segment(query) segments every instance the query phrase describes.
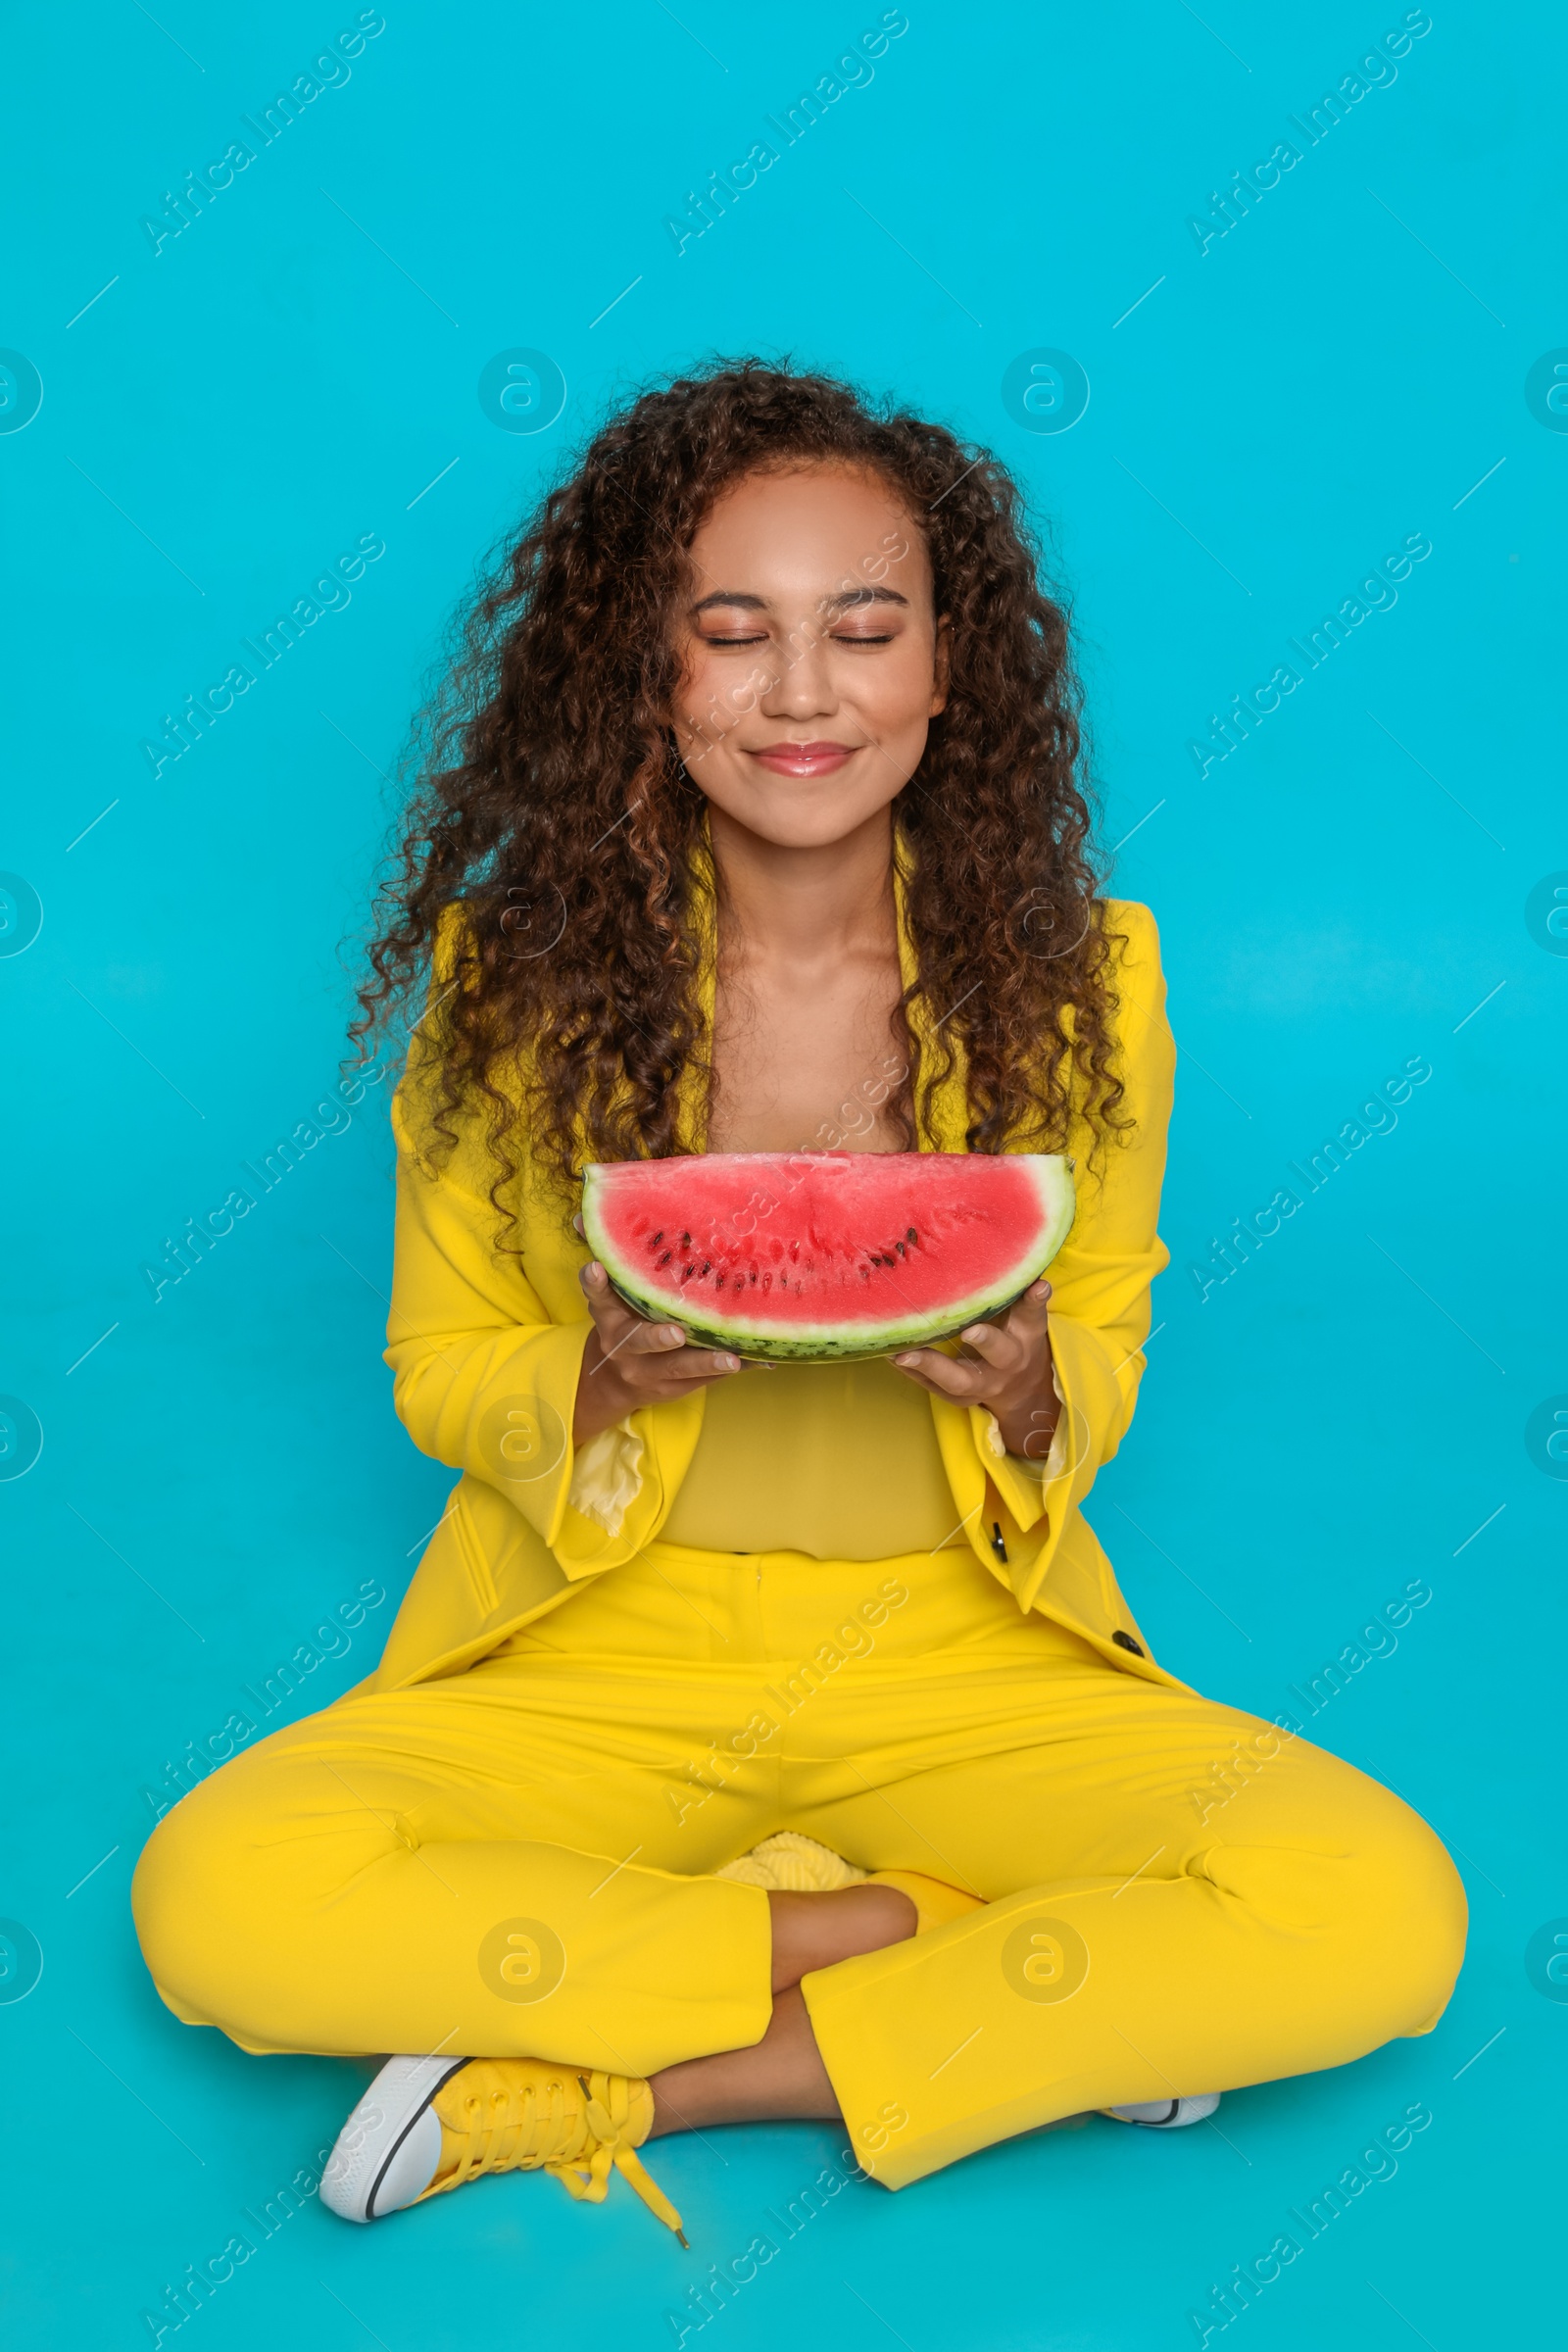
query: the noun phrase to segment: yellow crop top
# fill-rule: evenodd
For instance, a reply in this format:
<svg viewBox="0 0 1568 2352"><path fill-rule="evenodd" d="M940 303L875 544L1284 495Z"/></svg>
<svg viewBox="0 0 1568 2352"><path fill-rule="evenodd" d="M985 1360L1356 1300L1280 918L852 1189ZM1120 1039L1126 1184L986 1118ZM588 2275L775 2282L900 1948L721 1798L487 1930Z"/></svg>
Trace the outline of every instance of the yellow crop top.
<svg viewBox="0 0 1568 2352"><path fill-rule="evenodd" d="M748 1367L709 1388L698 1447L660 1534L663 1540L707 1550L743 1553L791 1548L816 1558L864 1560L968 1545L941 1458L927 1394L884 1358L854 1362ZM1040 1475L1041 1465L1014 1463L1015 1468Z"/></svg>

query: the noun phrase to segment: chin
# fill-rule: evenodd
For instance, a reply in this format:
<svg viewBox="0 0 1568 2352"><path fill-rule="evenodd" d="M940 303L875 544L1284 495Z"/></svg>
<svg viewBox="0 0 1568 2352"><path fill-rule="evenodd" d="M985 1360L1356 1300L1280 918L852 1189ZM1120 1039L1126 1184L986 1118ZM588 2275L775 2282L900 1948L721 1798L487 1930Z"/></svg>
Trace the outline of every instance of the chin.
<svg viewBox="0 0 1568 2352"><path fill-rule="evenodd" d="M844 842L862 828L866 821L866 813L847 819L836 813L815 819L787 820L773 815L740 819L753 834L772 847L804 851L831 847Z"/></svg>
<svg viewBox="0 0 1568 2352"><path fill-rule="evenodd" d="M761 797L742 796L710 801L735 823L775 848L808 850L828 847L850 838L885 812L892 803L884 797L866 805L825 797L802 804L781 806L777 795Z"/></svg>

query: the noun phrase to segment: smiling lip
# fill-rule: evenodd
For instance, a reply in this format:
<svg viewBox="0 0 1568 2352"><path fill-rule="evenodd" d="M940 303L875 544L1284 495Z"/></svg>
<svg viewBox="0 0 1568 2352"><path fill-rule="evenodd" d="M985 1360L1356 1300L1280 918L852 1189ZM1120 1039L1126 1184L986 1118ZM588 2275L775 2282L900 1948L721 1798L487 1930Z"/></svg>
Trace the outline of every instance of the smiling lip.
<svg viewBox="0 0 1568 2352"><path fill-rule="evenodd" d="M787 742L752 752L751 758L774 772L794 776L813 776L831 772L853 757L855 748L834 741L801 743Z"/></svg>

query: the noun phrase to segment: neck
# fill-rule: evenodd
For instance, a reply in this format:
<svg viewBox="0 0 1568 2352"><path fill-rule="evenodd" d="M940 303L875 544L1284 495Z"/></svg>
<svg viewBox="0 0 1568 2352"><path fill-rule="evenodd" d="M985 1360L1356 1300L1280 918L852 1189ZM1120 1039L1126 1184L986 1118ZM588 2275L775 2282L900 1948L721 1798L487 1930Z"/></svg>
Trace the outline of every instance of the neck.
<svg viewBox="0 0 1568 2352"><path fill-rule="evenodd" d="M885 956L894 918L892 809L878 810L854 832L830 844L803 849L769 843L710 804L710 830L718 884L720 961L809 966L834 958Z"/></svg>

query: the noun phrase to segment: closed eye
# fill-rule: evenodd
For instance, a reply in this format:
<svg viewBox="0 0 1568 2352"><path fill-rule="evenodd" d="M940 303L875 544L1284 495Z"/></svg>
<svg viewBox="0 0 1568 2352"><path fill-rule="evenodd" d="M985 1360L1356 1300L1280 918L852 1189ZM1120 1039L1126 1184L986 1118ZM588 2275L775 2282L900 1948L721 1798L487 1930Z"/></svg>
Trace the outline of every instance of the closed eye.
<svg viewBox="0 0 1568 2352"><path fill-rule="evenodd" d="M720 635L704 634L700 641L706 645L723 649L741 649L754 647L768 642L765 633L743 635ZM858 632L850 635L831 635L826 641L836 646L853 647L879 647L896 642L895 632L873 635Z"/></svg>

